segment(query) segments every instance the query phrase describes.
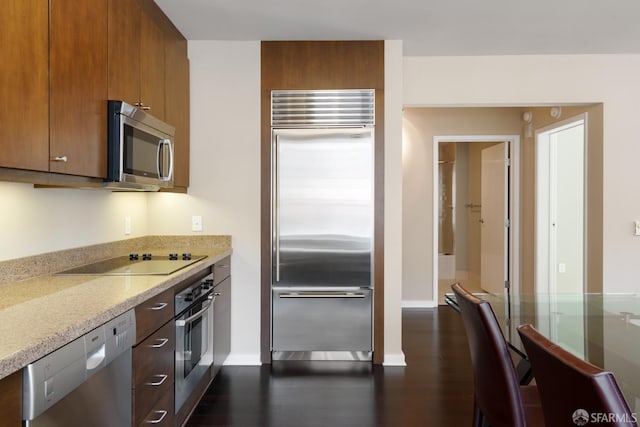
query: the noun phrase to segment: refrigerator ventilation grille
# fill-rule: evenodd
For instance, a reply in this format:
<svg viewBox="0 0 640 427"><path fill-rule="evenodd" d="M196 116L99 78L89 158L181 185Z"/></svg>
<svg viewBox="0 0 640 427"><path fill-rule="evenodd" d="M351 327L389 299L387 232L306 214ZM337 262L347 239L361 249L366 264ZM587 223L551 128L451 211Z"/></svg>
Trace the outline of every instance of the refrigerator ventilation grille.
<svg viewBox="0 0 640 427"><path fill-rule="evenodd" d="M371 89L354 90L274 90L271 94L272 103L271 116L271 127L346 126L374 126L375 100L375 91Z"/></svg>

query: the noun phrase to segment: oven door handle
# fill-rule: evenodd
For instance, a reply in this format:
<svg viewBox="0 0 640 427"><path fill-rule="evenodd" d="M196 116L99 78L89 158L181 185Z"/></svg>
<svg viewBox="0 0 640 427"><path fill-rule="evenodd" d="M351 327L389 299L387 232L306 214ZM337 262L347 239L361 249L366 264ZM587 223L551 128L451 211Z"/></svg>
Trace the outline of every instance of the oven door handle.
<svg viewBox="0 0 640 427"><path fill-rule="evenodd" d="M215 295L210 295L206 298L209 300L206 304L201 310L189 317L185 319L176 320L176 327L183 327L192 322L204 316L205 312L209 310L215 299Z"/></svg>

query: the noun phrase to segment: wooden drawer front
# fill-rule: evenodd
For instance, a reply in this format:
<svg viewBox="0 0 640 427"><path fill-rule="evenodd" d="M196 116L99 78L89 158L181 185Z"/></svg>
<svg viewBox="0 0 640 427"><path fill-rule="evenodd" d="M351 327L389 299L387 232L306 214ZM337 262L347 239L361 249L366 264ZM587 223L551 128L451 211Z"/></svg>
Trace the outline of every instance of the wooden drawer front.
<svg viewBox="0 0 640 427"><path fill-rule="evenodd" d="M173 387L170 392L165 393L159 401L154 405L152 407L146 415L139 420L137 418L134 424L140 427L147 427L151 426L164 427L174 427L174 398Z"/></svg>
<svg viewBox="0 0 640 427"><path fill-rule="evenodd" d="M214 286L221 282L225 279L230 276L230 258L229 256L214 264L213 273L214 271Z"/></svg>
<svg viewBox="0 0 640 427"><path fill-rule="evenodd" d="M135 307L136 323L136 343L139 343L167 322L174 317L174 291L170 289Z"/></svg>
<svg viewBox="0 0 640 427"><path fill-rule="evenodd" d="M171 321L133 349L133 393L136 424L143 421L148 412L154 407L162 396L169 394L173 397L174 384L175 323ZM171 409L173 410L173 398Z"/></svg>

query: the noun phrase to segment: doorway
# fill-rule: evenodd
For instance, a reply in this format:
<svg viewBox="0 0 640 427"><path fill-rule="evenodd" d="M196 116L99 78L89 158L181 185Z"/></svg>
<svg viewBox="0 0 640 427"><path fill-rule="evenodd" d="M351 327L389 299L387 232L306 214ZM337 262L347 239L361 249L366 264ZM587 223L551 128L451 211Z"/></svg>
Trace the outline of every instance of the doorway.
<svg viewBox="0 0 640 427"><path fill-rule="evenodd" d="M536 132L536 278L535 283L536 293L582 293L584 289L584 223L585 201L584 193L585 131L585 118L581 116Z"/></svg>
<svg viewBox="0 0 640 427"><path fill-rule="evenodd" d="M457 280L473 292L503 293L506 286L517 286L518 268L518 234L517 230L519 175L519 149L520 137L516 135L478 135L474 136L434 136L434 260L433 295L437 296L439 305L444 303L444 294L450 292L449 285ZM483 182L486 189L482 191Z"/></svg>
<svg viewBox="0 0 640 427"><path fill-rule="evenodd" d="M536 186L535 277L536 309L540 329L547 331L552 339L579 355L584 355L585 345L582 337L585 331L584 318L584 308L581 304L565 303L566 295L571 295L568 299L573 302L585 293L585 249L586 245L585 220L586 205L585 201L586 113L536 131Z"/></svg>

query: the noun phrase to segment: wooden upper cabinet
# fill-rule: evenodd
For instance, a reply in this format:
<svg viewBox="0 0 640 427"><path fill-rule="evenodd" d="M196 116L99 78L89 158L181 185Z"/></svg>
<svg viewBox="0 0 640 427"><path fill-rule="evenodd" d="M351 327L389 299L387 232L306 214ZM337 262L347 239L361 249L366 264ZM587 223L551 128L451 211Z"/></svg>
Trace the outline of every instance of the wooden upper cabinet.
<svg viewBox="0 0 640 427"><path fill-rule="evenodd" d="M108 47L109 55L108 98L115 100L121 100L145 110L150 114L162 120L165 118L165 59L164 34L154 21L142 8L137 0L109 0L109 11L108 18L109 26Z"/></svg>
<svg viewBox="0 0 640 427"><path fill-rule="evenodd" d="M165 37L163 32L146 13L141 13L141 50L140 55L141 79L141 84L140 88L142 108L148 111L152 115L162 120L165 118Z"/></svg>
<svg viewBox="0 0 640 427"><path fill-rule="evenodd" d="M190 100L189 95L189 63L187 53L187 41L181 36L167 36L165 53L166 57L166 77L165 116L167 122L176 128L174 140L174 187L187 188L189 184L190 126L189 120L190 116L189 107Z"/></svg>
<svg viewBox="0 0 640 427"><path fill-rule="evenodd" d="M49 102L48 71L49 64L48 45L49 41L48 24L48 0L4 0L0 9L0 87L0 167L5 167L44 171L49 170Z"/></svg>
<svg viewBox="0 0 640 427"><path fill-rule="evenodd" d="M50 171L68 174L92 177L106 177L107 161L107 112L107 21L108 5L107 0L50 0L50 11Z"/></svg>
<svg viewBox="0 0 640 427"><path fill-rule="evenodd" d="M108 31L108 70L109 84L108 95L109 99L124 101L132 105L138 104L141 100L140 91L140 38L141 30L140 26L141 8L135 0L109 0Z"/></svg>

